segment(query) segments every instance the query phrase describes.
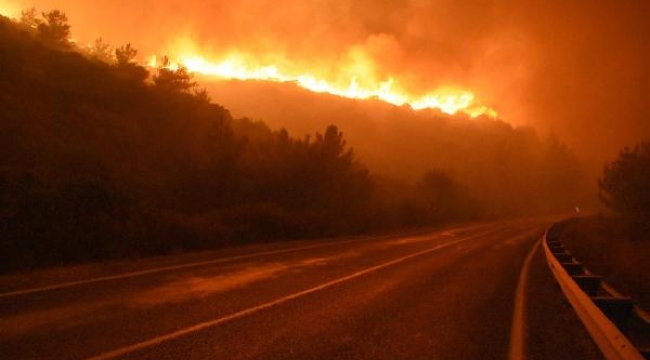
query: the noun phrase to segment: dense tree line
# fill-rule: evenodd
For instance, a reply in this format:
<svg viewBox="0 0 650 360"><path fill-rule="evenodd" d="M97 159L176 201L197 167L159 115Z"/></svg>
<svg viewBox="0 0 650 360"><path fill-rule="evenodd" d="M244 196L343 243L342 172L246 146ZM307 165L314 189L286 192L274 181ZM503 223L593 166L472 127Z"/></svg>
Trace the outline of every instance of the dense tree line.
<svg viewBox="0 0 650 360"><path fill-rule="evenodd" d="M599 179L600 199L607 207L615 212L648 221L650 217L650 142L643 142L631 148L625 147L615 161L605 165L601 178Z"/></svg>
<svg viewBox="0 0 650 360"><path fill-rule="evenodd" d="M583 171L583 165L566 145L556 136L541 134L531 127L513 125L497 119L483 118L471 119L461 114L449 116L434 109L415 111L406 106L397 107L378 101L363 101L312 93L291 84L235 81L225 82L211 82L208 77L201 82L209 89L211 94L235 113L261 119L273 127L284 127L295 134L325 127L333 118L343 121L346 138L354 146L356 153L374 173L397 178L416 184L428 170L438 170L460 181L485 204L484 209L494 216L517 216L571 211L576 205L587 208L597 204L595 183Z"/></svg>
<svg viewBox="0 0 650 360"><path fill-rule="evenodd" d="M112 48L100 39L90 48L81 48L69 41L70 29L64 12L54 11L38 15L35 10L24 12L19 22L0 17L0 188L1 267L2 271L127 256L138 256L208 248L245 242L330 236L435 224L478 217L480 209L465 187L439 171L427 175L420 184L397 195L388 195L356 157L336 125L327 126L323 132L297 139L284 130L272 131L265 123L233 118L225 108L213 103L185 69L162 67L151 72L134 61L138 52L129 44Z"/></svg>

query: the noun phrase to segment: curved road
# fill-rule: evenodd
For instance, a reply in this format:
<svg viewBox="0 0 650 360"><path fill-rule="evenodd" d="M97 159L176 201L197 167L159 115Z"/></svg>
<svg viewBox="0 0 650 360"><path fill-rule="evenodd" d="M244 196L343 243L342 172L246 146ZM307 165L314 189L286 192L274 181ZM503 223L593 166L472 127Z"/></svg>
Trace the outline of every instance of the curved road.
<svg viewBox="0 0 650 360"><path fill-rule="evenodd" d="M561 294L544 263L543 254L535 247L551 219L529 219L503 222L472 224L424 233L376 237L256 245L205 253L74 267L0 277L0 359L103 359L122 358L145 359L509 359L600 359L600 355ZM515 298L520 298L521 308L515 312Z"/></svg>

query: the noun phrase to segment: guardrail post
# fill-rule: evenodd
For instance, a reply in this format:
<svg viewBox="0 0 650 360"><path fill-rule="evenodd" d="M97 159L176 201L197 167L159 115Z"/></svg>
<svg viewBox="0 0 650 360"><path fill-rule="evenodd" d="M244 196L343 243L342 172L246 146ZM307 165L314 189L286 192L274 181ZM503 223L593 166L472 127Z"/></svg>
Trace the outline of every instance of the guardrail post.
<svg viewBox="0 0 650 360"><path fill-rule="evenodd" d="M559 235L555 229L549 229L549 230L546 235L547 240L554 241L558 240L559 239Z"/></svg>
<svg viewBox="0 0 650 360"><path fill-rule="evenodd" d="M558 261L558 262L563 263L571 263L573 262L573 258L572 254L566 252L562 252L560 253L554 253L554 255Z"/></svg>
<svg viewBox="0 0 650 360"><path fill-rule="evenodd" d="M603 297L593 297L592 299L594 302L609 319L618 327L621 332L627 333L630 316L633 314L633 301L629 298Z"/></svg>
<svg viewBox="0 0 650 360"><path fill-rule="evenodd" d="M593 275L576 275L571 277L578 285L588 296L593 297L597 296L601 288L601 277Z"/></svg>
<svg viewBox="0 0 650 360"><path fill-rule="evenodd" d="M559 240L555 240L547 239L546 241L549 246L562 246L562 242Z"/></svg>
<svg viewBox="0 0 650 360"><path fill-rule="evenodd" d="M563 268L567 271L568 275L572 276L579 275L585 275L585 271L583 265L577 262L572 262L570 263L560 263Z"/></svg>
<svg viewBox="0 0 650 360"><path fill-rule="evenodd" d="M562 246L556 246L558 247L554 247L550 248L551 253L555 254L559 253L563 253L566 252L565 248Z"/></svg>

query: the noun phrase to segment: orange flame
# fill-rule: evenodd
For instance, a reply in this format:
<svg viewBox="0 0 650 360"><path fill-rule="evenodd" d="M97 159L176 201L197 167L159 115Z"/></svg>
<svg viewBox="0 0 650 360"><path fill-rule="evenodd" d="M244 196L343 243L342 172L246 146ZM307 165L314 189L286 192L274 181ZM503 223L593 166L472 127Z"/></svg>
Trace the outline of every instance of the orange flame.
<svg viewBox="0 0 650 360"><path fill-rule="evenodd" d="M479 103L472 92L450 88L441 88L423 95L412 94L401 87L398 81L393 77L383 80L377 80L373 73L372 65L364 62L355 64L347 77L343 76L335 80L327 79L308 72L294 71L289 70L290 66L260 64L249 56L234 52L216 61L211 61L201 56L189 53L193 55L183 55L176 57L177 61L169 63L168 68L174 70L184 66L189 72L224 79L249 80L256 80L278 82L293 82L305 89L319 93L326 93L347 98L360 99L377 99L398 106L408 105L415 110L430 109L436 109L451 115L461 112L466 114L473 118L484 115L493 118L497 118L497 112L490 108ZM153 56L147 64L153 68L159 67L157 57Z"/></svg>

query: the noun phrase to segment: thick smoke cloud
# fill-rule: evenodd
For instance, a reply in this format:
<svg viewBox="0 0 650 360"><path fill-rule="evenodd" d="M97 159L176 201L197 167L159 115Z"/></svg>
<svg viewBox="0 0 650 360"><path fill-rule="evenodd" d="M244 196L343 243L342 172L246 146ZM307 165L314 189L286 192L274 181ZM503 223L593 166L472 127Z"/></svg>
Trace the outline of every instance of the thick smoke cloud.
<svg viewBox="0 0 650 360"><path fill-rule="evenodd" d="M529 124L554 133L573 147L580 155L598 165L615 154L621 146L650 138L650 65L650 2L641 0L594 0L590 1L532 0L519 1L509 0L383 0L326 1L318 0L246 0L234 1L212 0L35 0L16 2L25 7L34 6L40 9L60 8L67 12L74 27L72 32L83 42L101 36L115 44L131 42L145 54L159 54L174 46L178 39L190 39L206 54L238 49L261 55L282 54L282 58L326 71L347 66L368 57L375 61L377 76L396 75L413 89L430 90L444 85L472 89L481 101L496 109L506 121L518 124Z"/></svg>

